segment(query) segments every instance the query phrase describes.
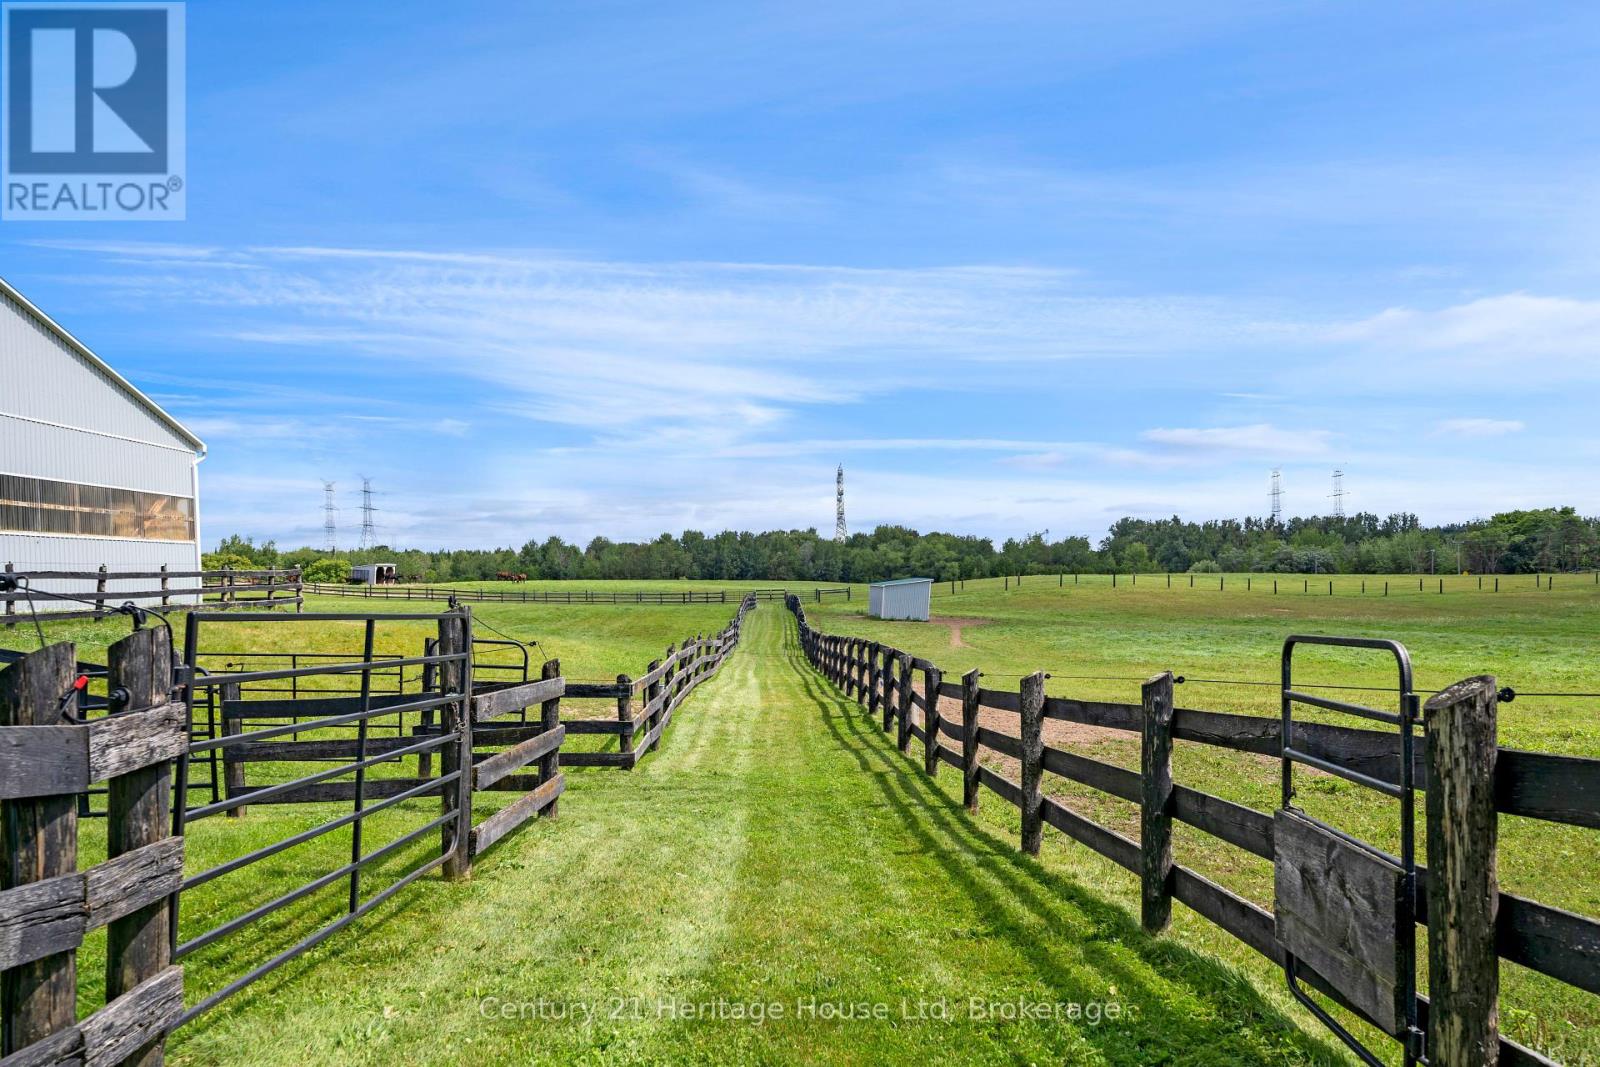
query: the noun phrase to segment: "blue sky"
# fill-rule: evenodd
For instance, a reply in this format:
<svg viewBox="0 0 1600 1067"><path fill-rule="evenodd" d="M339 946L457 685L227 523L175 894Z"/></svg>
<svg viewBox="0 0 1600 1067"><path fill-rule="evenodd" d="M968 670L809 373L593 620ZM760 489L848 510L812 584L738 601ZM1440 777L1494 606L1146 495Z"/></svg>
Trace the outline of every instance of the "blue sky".
<svg viewBox="0 0 1600 1067"><path fill-rule="evenodd" d="M1557 502L1600 512L1600 181L1596 181L1600 7L1576 3L868 3L590 4L190 3L187 222L0 224L0 272L208 440L201 502L207 542L234 530L291 544L321 542L321 479L336 479L352 528L361 473L375 479L386 541L419 547L831 524L833 465L845 462L852 526L890 522L1006 537L1038 530L1099 535L1116 516L1263 514L1270 468L1282 466L1287 512L1324 513L1332 468L1344 468L1350 507L1444 521Z"/></svg>

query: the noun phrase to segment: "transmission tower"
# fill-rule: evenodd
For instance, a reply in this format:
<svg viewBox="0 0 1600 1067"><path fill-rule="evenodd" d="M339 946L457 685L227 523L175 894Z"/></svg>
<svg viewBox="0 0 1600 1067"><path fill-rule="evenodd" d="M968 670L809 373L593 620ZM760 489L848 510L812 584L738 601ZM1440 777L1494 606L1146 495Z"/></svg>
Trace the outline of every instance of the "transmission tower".
<svg viewBox="0 0 1600 1067"><path fill-rule="evenodd" d="M1274 524L1281 522L1282 506L1281 469L1274 468L1271 473L1271 487L1270 491L1271 509L1271 519Z"/></svg>
<svg viewBox="0 0 1600 1067"><path fill-rule="evenodd" d="M1333 490L1330 495L1333 501L1333 516L1341 519L1345 517L1344 502L1345 491L1343 487L1343 469L1334 469L1332 477Z"/></svg>
<svg viewBox="0 0 1600 1067"><path fill-rule="evenodd" d="M376 537L376 526L372 515L377 510L372 503L373 495L370 478L362 475L362 525L359 546L360 550L367 550L375 547Z"/></svg>
<svg viewBox="0 0 1600 1067"><path fill-rule="evenodd" d="M844 498L844 471L841 463L836 472L836 523L834 537L836 542L842 543L846 540L847 532Z"/></svg>
<svg viewBox="0 0 1600 1067"><path fill-rule="evenodd" d="M324 490L324 518L325 550L331 554L337 554L337 531L335 514L337 510L335 502L335 482L325 480L323 484Z"/></svg>

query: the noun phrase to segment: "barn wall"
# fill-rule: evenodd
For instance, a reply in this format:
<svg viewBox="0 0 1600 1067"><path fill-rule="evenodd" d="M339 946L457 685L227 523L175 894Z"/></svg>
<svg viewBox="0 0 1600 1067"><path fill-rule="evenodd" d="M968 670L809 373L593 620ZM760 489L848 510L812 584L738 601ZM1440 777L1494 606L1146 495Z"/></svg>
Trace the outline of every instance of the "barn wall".
<svg viewBox="0 0 1600 1067"><path fill-rule="evenodd" d="M193 451L108 437L99 433L41 423L0 413L0 473L189 497L193 492L193 469L195 458Z"/></svg>
<svg viewBox="0 0 1600 1067"><path fill-rule="evenodd" d="M164 421L6 293L0 292L0 379L6 383L0 411L66 426L86 426L107 434L194 451L193 446Z"/></svg>

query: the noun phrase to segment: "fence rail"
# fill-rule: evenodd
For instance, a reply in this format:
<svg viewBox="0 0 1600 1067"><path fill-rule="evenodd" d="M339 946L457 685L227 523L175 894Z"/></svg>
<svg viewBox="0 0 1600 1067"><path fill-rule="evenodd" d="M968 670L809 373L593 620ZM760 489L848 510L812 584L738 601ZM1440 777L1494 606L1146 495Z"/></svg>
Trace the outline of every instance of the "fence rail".
<svg viewBox="0 0 1600 1067"><path fill-rule="evenodd" d="M9 628L38 614L51 619L101 619L117 613L120 604L131 602L139 606L158 609L206 607L210 610L300 608L303 602L301 571L286 569L237 570L231 569L184 571L162 568L148 571L109 570L105 565L90 571L17 571L9 561L0 572L0 600L4 624Z"/></svg>
<svg viewBox="0 0 1600 1067"><path fill-rule="evenodd" d="M648 664L645 673L636 677L620 673L613 683L568 683L568 697L616 700L616 718L568 718L563 722L568 734L617 735L618 747L616 751L573 752L564 757L569 766L600 766L632 769L650 751L657 748L675 710L696 687L716 673L739 641L745 615L758 604L755 594L746 594L731 621L723 630L709 638L697 635L667 649L665 656ZM494 699L492 691L485 698Z"/></svg>
<svg viewBox="0 0 1600 1067"><path fill-rule="evenodd" d="M632 767L659 743L676 709L727 657L756 598L748 594L722 632L684 641L640 676L601 686L569 684L553 659L530 678L526 656L510 664L489 659L506 641L475 638L469 606L438 613L308 613L247 616L205 609L185 615L182 657L174 660L170 628L154 625L113 644L93 683L107 695L90 700L70 642L7 657L0 673L0 798L6 806L0 888L0 1056L7 1064L159 1062L165 1035L314 947L431 872L463 877L478 856L531 818L557 815L569 765ZM247 620L285 626L360 623L361 654L219 651L210 670L201 664L207 635ZM307 823L263 824L272 834L230 835L246 850L207 848L210 866L185 872L185 840L256 806L304 803L343 805ZM77 949L88 932L107 926L107 1007L77 1021ZM76 826L95 782L104 783L110 859L80 872ZM288 889L245 873L265 861L320 841L323 859L303 851L308 879ZM420 621L437 625L420 655L379 653L378 627ZM234 975L217 989L185 991L182 962L206 952ZM343 894L340 909L284 928L280 913L323 891ZM616 699L618 719L562 719L567 696ZM563 752L570 733L618 734L618 752ZM473 798L487 792L520 794L483 817L475 815ZM362 827L381 814L389 839L369 848ZM223 908L201 893L231 875ZM246 783L245 767L271 769L265 780ZM407 801L437 802L435 814Z"/></svg>
<svg viewBox="0 0 1600 1067"><path fill-rule="evenodd" d="M309 594L367 599L415 601L454 601L464 603L621 604L677 605L740 603L747 598L763 601L782 602L788 594L787 589L778 588L749 591L709 590L633 590L505 590L397 585L385 586L367 586L352 584L307 583L303 590Z"/></svg>
<svg viewBox="0 0 1600 1067"><path fill-rule="evenodd" d="M942 762L962 773L964 804L975 813L984 788L1021 810L1023 850L1037 852L1041 827L1049 825L1141 878L1143 923L1153 933L1163 929L1174 898L1281 966L1284 958L1273 913L1171 859L1169 826L1174 819L1256 856L1277 860L1275 816L1172 781L1169 750L1176 739L1247 753L1280 756L1282 723L1273 719L1173 706L1170 672L1147 681L1141 705L1044 696L1042 671L1025 677L1018 691L985 688L976 669L952 683L934 663L881 643L812 629L798 597L789 598L805 656L821 673L896 733L897 747L908 756L921 741L925 774L934 775ZM1425 734L1414 747L1416 789L1427 792L1431 861L1453 890L1463 872L1450 869L1449 829L1491 823L1498 813L1600 829L1600 760L1496 748L1489 728L1488 755L1472 762L1487 778L1468 811L1460 807L1461 790L1451 790L1455 806L1445 809L1431 747L1454 742L1446 728L1456 711L1451 689L1428 703ZM1490 887L1499 908L1491 930L1462 928L1458 895L1438 889L1426 868L1420 868L1416 920L1429 928L1430 954L1478 937L1492 967L1497 956L1592 993L1600 993L1600 921ZM1332 765L1399 788L1401 760L1398 734L1318 723L1295 723L1295 748ZM1048 718L1140 734L1143 769L1138 773L1043 743L1042 722ZM1101 825L1042 792L1045 771L1140 806L1140 840ZM1491 1031L1501 1064L1549 1064L1548 1058L1502 1036L1481 999L1471 1010L1446 995L1451 1030ZM1430 970L1436 999L1473 967L1434 956ZM1301 967L1300 977L1369 1022L1376 1021L1334 983ZM1009 779L981 761L985 750L1019 761L1020 777ZM1015 735L978 724L980 710L1017 716ZM959 724L941 710L940 698L961 701ZM1491 724L1495 689L1492 679L1481 685ZM1427 1032L1429 998L1417 996L1418 1019ZM1467 867L1493 871L1492 855ZM1434 1063L1467 1064L1471 1059L1447 1058Z"/></svg>

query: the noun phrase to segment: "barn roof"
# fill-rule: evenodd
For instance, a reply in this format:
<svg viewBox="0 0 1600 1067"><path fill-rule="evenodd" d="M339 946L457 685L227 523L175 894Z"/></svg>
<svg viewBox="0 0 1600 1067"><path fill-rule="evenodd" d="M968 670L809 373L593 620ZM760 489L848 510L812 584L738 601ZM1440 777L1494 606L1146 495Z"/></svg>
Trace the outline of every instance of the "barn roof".
<svg viewBox="0 0 1600 1067"><path fill-rule="evenodd" d="M137 403L201 453L206 451L206 445L182 424L123 377L68 331L42 311L1 276L0 291L15 302L72 349L111 380Z"/></svg>

